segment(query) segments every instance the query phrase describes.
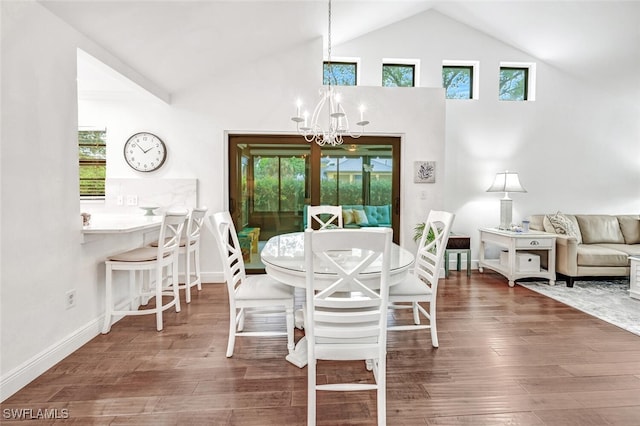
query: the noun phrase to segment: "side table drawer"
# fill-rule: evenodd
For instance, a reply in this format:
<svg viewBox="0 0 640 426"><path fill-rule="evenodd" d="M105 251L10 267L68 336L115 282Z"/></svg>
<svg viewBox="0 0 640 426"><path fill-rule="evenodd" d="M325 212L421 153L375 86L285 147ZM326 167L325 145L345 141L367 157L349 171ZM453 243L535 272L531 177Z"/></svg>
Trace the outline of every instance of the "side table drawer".
<svg viewBox="0 0 640 426"><path fill-rule="evenodd" d="M520 249L525 248L533 249L542 248L551 248L553 244L553 239L545 238L517 238L516 241L516 248Z"/></svg>

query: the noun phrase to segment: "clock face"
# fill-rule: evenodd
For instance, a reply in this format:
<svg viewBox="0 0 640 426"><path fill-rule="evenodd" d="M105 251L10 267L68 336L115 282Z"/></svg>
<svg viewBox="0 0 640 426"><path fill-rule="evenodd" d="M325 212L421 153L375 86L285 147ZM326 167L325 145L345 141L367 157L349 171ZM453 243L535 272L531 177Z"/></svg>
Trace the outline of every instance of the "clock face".
<svg viewBox="0 0 640 426"><path fill-rule="evenodd" d="M124 146L124 156L128 165L137 171L148 172L156 170L162 166L166 159L167 152L166 147L162 140L155 135L147 132L141 132L133 135L128 139Z"/></svg>

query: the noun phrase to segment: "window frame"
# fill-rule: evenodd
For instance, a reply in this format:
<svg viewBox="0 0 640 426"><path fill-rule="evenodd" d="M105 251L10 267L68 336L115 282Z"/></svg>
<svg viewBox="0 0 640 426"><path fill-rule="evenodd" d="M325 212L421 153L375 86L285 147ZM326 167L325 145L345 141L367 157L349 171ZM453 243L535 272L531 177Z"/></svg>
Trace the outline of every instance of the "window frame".
<svg viewBox="0 0 640 426"><path fill-rule="evenodd" d="M441 82L442 86L445 90L445 99L450 100L457 100L462 101L475 100L479 100L479 61L465 60L445 60L442 62L441 73ZM470 88L469 93L470 97L461 99L459 98L450 98L446 97L446 89L442 83L442 73L445 68L467 68L471 70L470 75Z"/></svg>
<svg viewBox="0 0 640 426"><path fill-rule="evenodd" d="M107 128L79 127L77 132L78 157L78 173L79 195L81 200L104 200L106 196L106 186L107 150ZM82 166L104 166L104 177L101 179L91 179L94 180L102 180L103 193L83 194L82 191L82 185L83 179L81 175ZM90 144L81 142L80 136L81 132L101 132L103 143L99 145L104 147L104 159L85 159L81 158L79 150L83 147L87 147L98 146L94 143Z"/></svg>
<svg viewBox="0 0 640 426"><path fill-rule="evenodd" d="M536 75L536 64L527 62L500 62L498 72L498 101L513 102L524 102L535 101ZM500 75L503 69L508 70L525 70L525 78L524 82L525 92L523 100L505 99L500 99Z"/></svg>
<svg viewBox="0 0 640 426"><path fill-rule="evenodd" d="M358 86L360 81L359 74L360 71L359 66L359 61L355 60L343 59L337 59L330 62L328 60L324 60L322 66L322 85L329 85L329 83L325 82L325 66L330 64L333 65L354 65L354 85L332 84L330 85L337 86L344 86L351 87Z"/></svg>
<svg viewBox="0 0 640 426"><path fill-rule="evenodd" d="M381 83L382 87L416 87L416 70L417 66L413 63L389 62L382 62L382 81ZM411 68L412 72L412 84L409 86L389 86L385 85L384 76L384 71L385 67L400 67Z"/></svg>

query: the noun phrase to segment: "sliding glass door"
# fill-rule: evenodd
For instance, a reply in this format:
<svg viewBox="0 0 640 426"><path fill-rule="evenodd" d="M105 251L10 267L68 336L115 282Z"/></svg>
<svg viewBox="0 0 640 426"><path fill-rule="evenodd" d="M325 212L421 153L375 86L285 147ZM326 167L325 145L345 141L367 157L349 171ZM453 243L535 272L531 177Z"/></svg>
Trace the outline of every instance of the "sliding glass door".
<svg viewBox="0 0 640 426"><path fill-rule="evenodd" d="M398 243L399 213L400 139L392 137L363 137L356 139L347 138L345 144L335 147L320 147L314 143L307 143L299 136L249 135L230 135L229 140L229 206L237 231L259 229L259 241L265 241L275 235L303 230L305 205L329 204L354 207L375 206L389 212L389 223L379 225L394 227L394 240Z"/></svg>

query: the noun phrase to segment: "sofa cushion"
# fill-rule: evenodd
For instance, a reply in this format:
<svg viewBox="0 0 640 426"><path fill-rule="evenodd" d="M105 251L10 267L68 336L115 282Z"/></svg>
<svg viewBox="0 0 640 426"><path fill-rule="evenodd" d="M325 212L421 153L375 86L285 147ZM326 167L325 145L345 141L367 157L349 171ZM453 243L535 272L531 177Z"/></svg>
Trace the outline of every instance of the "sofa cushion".
<svg viewBox="0 0 640 426"><path fill-rule="evenodd" d="M373 225L384 224L391 224L390 213L390 205L374 206L370 206L365 206L365 211L369 224Z"/></svg>
<svg viewBox="0 0 640 426"><path fill-rule="evenodd" d="M543 225L546 232L554 233L564 235L575 238L578 244L582 243L582 237L578 223L573 215L568 215L557 212L556 214L546 215L543 221Z"/></svg>
<svg viewBox="0 0 640 426"><path fill-rule="evenodd" d="M618 222L626 244L640 244L640 216L636 215L620 215L622 216L617 216Z"/></svg>
<svg viewBox="0 0 640 426"><path fill-rule="evenodd" d="M619 243L624 244L625 242L616 216L604 215L576 215L582 237L582 241L586 244L611 243Z"/></svg>
<svg viewBox="0 0 640 426"><path fill-rule="evenodd" d="M601 266L605 267L622 266L628 266L628 255L621 251L601 245L593 244L582 244L577 246L577 266Z"/></svg>
<svg viewBox="0 0 640 426"><path fill-rule="evenodd" d="M598 246L604 247L622 252L629 256L640 256L640 244L598 244Z"/></svg>

